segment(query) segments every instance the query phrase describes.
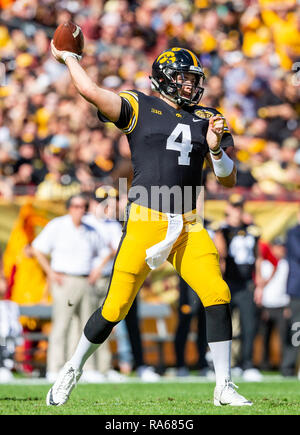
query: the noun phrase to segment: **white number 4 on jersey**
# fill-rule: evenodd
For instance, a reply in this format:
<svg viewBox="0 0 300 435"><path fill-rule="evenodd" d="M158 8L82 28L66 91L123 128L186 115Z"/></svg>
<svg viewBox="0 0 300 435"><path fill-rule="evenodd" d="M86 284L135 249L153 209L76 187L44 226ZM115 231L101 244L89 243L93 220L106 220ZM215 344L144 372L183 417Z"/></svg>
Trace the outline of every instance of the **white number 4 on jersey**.
<svg viewBox="0 0 300 435"><path fill-rule="evenodd" d="M179 151L181 153L178 157L178 165L190 165L190 158L189 156L192 150L193 146L191 142L191 131L189 125L179 123L175 128L168 138L167 141L166 149L169 150ZM177 141L177 140L181 134L181 142Z"/></svg>

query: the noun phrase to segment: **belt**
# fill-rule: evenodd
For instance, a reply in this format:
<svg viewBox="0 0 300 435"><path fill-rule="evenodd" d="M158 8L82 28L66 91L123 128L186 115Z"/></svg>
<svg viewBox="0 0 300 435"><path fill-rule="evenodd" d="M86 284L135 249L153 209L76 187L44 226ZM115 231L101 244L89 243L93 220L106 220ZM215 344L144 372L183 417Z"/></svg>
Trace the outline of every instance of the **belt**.
<svg viewBox="0 0 300 435"><path fill-rule="evenodd" d="M163 212L153 209L148 208L144 206L135 203L131 203L130 212L130 220L135 221L150 221L148 220L157 221L169 221L169 216L181 216L184 224L192 223L199 220L199 216L197 214L197 210L195 209L190 211L183 214L169 213Z"/></svg>
<svg viewBox="0 0 300 435"><path fill-rule="evenodd" d="M73 274L61 272L56 272L56 273L66 276L81 278L85 278L89 277L89 274L83 274L81 275L77 274Z"/></svg>

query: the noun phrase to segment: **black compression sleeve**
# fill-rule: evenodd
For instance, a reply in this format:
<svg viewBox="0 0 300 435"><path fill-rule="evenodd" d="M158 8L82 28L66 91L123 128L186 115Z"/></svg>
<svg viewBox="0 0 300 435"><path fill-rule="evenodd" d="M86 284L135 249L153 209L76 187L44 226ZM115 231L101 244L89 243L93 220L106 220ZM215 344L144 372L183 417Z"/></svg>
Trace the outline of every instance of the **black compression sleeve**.
<svg viewBox="0 0 300 435"><path fill-rule="evenodd" d="M86 324L84 329L84 333L87 339L91 342L95 344L101 344L107 339L111 332L113 328L118 322L110 322L103 318L102 313L102 308L98 308L90 317Z"/></svg>
<svg viewBox="0 0 300 435"><path fill-rule="evenodd" d="M216 305L205 307L206 321L207 335L207 339L208 343L215 342L231 340L232 338L232 331L231 312L229 304L222 304L220 305Z"/></svg>

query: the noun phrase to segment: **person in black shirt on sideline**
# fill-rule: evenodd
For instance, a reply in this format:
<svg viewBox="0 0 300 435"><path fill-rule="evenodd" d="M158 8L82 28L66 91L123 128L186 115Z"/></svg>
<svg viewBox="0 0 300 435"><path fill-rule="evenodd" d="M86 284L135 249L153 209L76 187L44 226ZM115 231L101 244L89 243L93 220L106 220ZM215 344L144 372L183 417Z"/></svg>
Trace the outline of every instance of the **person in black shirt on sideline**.
<svg viewBox="0 0 300 435"><path fill-rule="evenodd" d="M240 364L243 371L243 376L246 380L253 381L261 381L262 377L259 371L253 367L253 346L258 324L258 310L254 300L254 290L255 286L254 282L256 269L256 265L259 260L259 255L258 244L260 232L256 225L245 223L244 218L244 201L242 196L234 193L229 199L226 211L226 222L216 231L214 241L219 252L220 256L220 263L224 278L230 287L232 296L231 303L232 308L239 308L241 332L241 359Z"/></svg>

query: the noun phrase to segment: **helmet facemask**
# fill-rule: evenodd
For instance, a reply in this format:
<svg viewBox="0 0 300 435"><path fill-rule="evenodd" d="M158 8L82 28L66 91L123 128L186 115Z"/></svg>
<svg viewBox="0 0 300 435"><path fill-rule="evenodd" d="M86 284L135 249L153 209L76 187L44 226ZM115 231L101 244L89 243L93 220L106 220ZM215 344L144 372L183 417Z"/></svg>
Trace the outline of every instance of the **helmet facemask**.
<svg viewBox="0 0 300 435"><path fill-rule="evenodd" d="M204 91L203 85L204 79L204 75L200 73L182 71L178 71L174 70L172 76L173 82L177 90L175 97L177 98L177 102L180 106L185 104L189 105L198 103Z"/></svg>
<svg viewBox="0 0 300 435"><path fill-rule="evenodd" d="M203 85L205 77L202 71L184 71L173 68L167 65L161 69L162 77L159 81L159 86L154 83L155 88L163 95L180 106L186 105L197 104L200 100L204 91ZM189 93L188 88L192 88ZM166 77L165 81L163 77ZM192 83L191 80L191 75L192 77Z"/></svg>

